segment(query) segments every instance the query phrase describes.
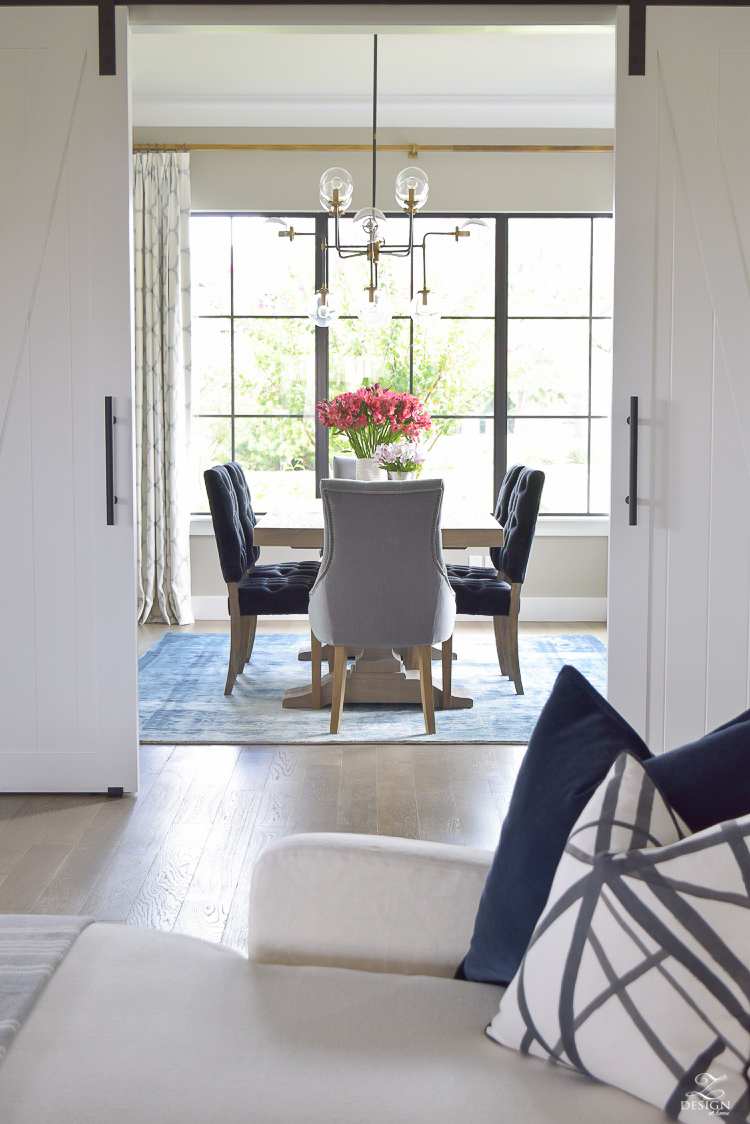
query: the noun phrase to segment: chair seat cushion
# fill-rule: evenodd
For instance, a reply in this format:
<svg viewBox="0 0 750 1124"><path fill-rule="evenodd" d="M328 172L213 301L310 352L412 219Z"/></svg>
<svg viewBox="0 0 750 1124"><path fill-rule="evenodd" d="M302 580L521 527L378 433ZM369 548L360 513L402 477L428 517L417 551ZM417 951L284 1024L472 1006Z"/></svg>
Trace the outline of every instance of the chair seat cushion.
<svg viewBox="0 0 750 1124"><path fill-rule="evenodd" d="M319 565L318 561L303 561L292 563L268 564L255 566L238 584L239 606L242 615L290 614L307 612L310 591L318 575Z"/></svg>
<svg viewBox="0 0 750 1124"><path fill-rule="evenodd" d="M423 976L399 976L346 969L254 965L227 949L175 934L101 923L89 926L48 984L0 1069L0 1118L4 1124L352 1124L433 1124L440 1122L510 1124L521 1119L537 1124L564 1119L582 1124L665 1124L662 1112L621 1092L499 1047L482 1033L498 1007L498 988Z"/></svg>
<svg viewBox="0 0 750 1124"><path fill-rule="evenodd" d="M471 615L494 616L507 616L510 610L511 588L509 584L498 580L494 569L459 565L447 565L450 584L456 595L456 612Z"/></svg>

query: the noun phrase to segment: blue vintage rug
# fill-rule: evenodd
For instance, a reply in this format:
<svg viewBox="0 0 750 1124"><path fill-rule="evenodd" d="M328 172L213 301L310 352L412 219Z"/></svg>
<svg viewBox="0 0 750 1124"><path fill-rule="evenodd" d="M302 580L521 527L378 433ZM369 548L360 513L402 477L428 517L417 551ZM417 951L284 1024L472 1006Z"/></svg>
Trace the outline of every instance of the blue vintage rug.
<svg viewBox="0 0 750 1124"><path fill-rule="evenodd" d="M140 658L140 730L142 742L161 744L254 744L439 742L448 743L526 743L561 666L572 663L603 694L606 684L606 648L592 635L521 636L519 646L525 694L518 697L511 682L500 675L493 637L462 635L454 642L458 656L453 665L453 686L469 688L474 698L474 708L436 712L436 736L425 735L421 710L418 706L370 705L345 705L340 734L328 734L330 710L284 710L280 702L287 687L310 683L310 664L296 659L305 637L292 634L258 634L251 661L228 697L223 694L228 664L229 638L226 634L167 633ZM439 664L433 665L439 682Z"/></svg>

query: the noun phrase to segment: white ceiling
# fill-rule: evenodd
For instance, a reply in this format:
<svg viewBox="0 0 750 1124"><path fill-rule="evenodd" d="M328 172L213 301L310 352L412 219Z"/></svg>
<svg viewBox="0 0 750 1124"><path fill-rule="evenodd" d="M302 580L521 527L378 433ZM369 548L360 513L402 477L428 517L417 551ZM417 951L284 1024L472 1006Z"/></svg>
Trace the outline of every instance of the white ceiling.
<svg viewBox="0 0 750 1124"><path fill-rule="evenodd" d="M372 36L364 31L303 31L245 27L154 27L134 25L130 36L134 126L224 126L322 128L372 126ZM378 37L378 125L435 128L613 128L614 108L615 40L613 26L514 27L475 29L389 30Z"/></svg>

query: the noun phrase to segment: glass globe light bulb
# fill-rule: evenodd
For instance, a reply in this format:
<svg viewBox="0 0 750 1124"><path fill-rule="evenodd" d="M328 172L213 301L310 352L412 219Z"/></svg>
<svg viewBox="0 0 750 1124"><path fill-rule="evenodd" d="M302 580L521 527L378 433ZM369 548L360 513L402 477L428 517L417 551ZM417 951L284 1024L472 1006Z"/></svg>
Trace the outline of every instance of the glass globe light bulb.
<svg viewBox="0 0 750 1124"><path fill-rule="evenodd" d="M344 211L350 204L353 192L353 183L351 175L344 169L339 167L333 167L326 170L322 175L320 181L320 199L321 205L326 211L333 212L337 204L339 211ZM338 203L334 202L334 191L338 191Z"/></svg>
<svg viewBox="0 0 750 1124"><path fill-rule="evenodd" d="M485 220L478 217L474 217L467 220L458 227L460 231L470 233L473 245L483 245L489 238L489 227Z"/></svg>
<svg viewBox="0 0 750 1124"><path fill-rule="evenodd" d="M339 317L340 311L337 300L326 290L321 289L313 297L307 305L307 314L309 318L316 326L325 328Z"/></svg>
<svg viewBox="0 0 750 1124"><path fill-rule="evenodd" d="M426 173L418 167L411 166L402 170L397 177L395 189L396 200L405 209L419 210L427 202L429 187L429 182ZM413 192L413 200L410 202L410 192Z"/></svg>
<svg viewBox="0 0 750 1124"><path fill-rule="evenodd" d="M359 304L357 311L358 318L369 327L382 327L388 323L392 317L393 313L390 297L383 291L379 289L374 292L371 302L369 290L366 291L363 299Z"/></svg>
<svg viewBox="0 0 750 1124"><path fill-rule="evenodd" d="M387 222L385 215L378 209L370 207L360 209L355 215L353 222L355 236L357 240L366 244L379 242L383 241Z"/></svg>
<svg viewBox="0 0 750 1124"><path fill-rule="evenodd" d="M417 293L410 305L410 315L414 322L427 322L431 320L440 318L441 314L441 308L440 303L432 292L423 290Z"/></svg>

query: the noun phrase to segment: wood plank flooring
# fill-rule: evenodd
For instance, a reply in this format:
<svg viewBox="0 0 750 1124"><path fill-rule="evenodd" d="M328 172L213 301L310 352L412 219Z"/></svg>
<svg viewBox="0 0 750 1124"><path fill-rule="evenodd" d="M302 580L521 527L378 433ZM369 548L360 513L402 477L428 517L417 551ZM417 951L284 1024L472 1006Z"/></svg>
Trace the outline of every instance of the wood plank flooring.
<svg viewBox="0 0 750 1124"><path fill-rule="evenodd" d="M244 951L247 943L249 883L254 863L272 838L307 831L339 831L397 835L493 849L525 747L501 746L317 746L260 748L231 746L142 746L140 792L114 801L100 796L4 796L0 801L0 912L90 914L100 919L190 934Z"/></svg>
<svg viewBox="0 0 750 1124"><path fill-rule="evenodd" d="M112 800L99 796L0 795L0 912L72 914L190 934L244 951L247 945L249 884L255 861L273 839L296 832L327 831L390 835L494 849L525 746L399 744L371 746L141 746L141 787L138 795ZM604 625L521 625L532 632L591 632L606 640ZM165 625L139 627L139 650L146 650L165 630ZM224 622L199 622L189 631L223 631ZM457 625L457 632L491 625L487 622ZM288 621L285 630L303 633L304 623ZM268 631L280 630L281 622L274 622Z"/></svg>

